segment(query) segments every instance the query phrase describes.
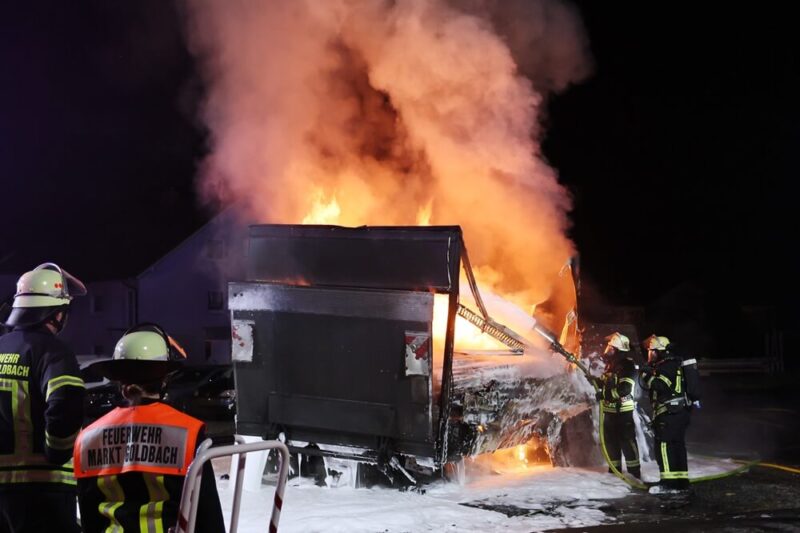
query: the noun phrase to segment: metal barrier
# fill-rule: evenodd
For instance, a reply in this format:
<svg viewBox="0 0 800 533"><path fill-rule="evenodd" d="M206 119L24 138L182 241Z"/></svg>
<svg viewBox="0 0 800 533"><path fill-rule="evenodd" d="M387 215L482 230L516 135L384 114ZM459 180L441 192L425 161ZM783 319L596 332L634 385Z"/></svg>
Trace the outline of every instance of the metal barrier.
<svg viewBox="0 0 800 533"><path fill-rule="evenodd" d="M285 444L278 441L268 441L245 444L243 438L237 435L235 439L238 444L211 448L212 443L211 439L206 439L198 448L197 454L189 468L184 483L178 517L178 523L173 532L178 533L194 533L203 467L206 462L217 457L239 455L231 514L230 528L229 533L237 533L241 494L243 485L246 454L250 452L275 449L281 454L281 459L269 528L270 533L277 532L289 468L289 451Z"/></svg>

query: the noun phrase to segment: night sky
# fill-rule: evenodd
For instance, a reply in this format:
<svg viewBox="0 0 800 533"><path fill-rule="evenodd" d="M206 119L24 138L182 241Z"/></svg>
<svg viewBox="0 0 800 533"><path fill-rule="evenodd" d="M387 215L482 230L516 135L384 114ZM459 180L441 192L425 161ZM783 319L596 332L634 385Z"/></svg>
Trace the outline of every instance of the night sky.
<svg viewBox="0 0 800 533"><path fill-rule="evenodd" d="M550 100L544 153L575 197L571 235L581 252L584 279L613 303L645 303L682 282L694 283L733 302L775 304L793 312L799 262L793 258L796 200L789 187L798 174L797 149L800 139L798 42L788 7L778 10L684 6L601 2L579 1L595 62L593 76ZM213 211L199 207L193 189L196 167L206 150L205 132L195 117L204 87L184 43L179 15L173 4L162 0L118 2L98 0L86 2L48 2L35 9L17 4L0 8L0 182L3 204L0 273L18 273L44 260L54 260L87 280L136 275L205 222Z"/></svg>

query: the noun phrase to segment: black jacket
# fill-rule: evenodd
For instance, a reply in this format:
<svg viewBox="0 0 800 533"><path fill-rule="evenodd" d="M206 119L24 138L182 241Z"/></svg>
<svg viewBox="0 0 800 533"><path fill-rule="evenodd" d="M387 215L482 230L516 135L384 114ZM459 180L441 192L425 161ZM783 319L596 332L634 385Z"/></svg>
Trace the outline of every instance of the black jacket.
<svg viewBox="0 0 800 533"><path fill-rule="evenodd" d="M624 412L633 411L635 404L636 365L632 359L623 355L616 355L609 361L602 377L601 406L604 412Z"/></svg>
<svg viewBox="0 0 800 533"><path fill-rule="evenodd" d="M45 327L16 329L0 337L0 490L40 489L51 490L75 490L75 482L70 466L63 466L71 459L73 444L83 421L83 404L85 389L75 356L71 349Z"/></svg>

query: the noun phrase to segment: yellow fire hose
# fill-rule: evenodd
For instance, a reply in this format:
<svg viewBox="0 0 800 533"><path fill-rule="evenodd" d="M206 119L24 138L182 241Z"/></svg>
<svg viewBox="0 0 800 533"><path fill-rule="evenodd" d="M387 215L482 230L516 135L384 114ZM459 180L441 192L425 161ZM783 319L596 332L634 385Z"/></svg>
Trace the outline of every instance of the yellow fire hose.
<svg viewBox="0 0 800 533"><path fill-rule="evenodd" d="M558 341L553 333L537 324L532 329L550 343L550 348L564 357L581 371L592 386L597 391L596 379L578 359L575 355L566 350ZM792 473L800 474L800 469L785 466L772 463L765 463L758 460L745 461L737 460L742 466L722 473L698 477L689 479L690 483L696 483L715 480L739 474L754 466L773 468ZM599 413L599 434L602 454L610 470L620 479L633 488L641 490L649 490L648 484L624 475L617 467L613 465L606 448L603 425L604 417L602 406L598 405ZM478 290L474 288L474 293Z"/></svg>
<svg viewBox="0 0 800 533"><path fill-rule="evenodd" d="M800 469L790 467L773 463L768 463L757 460L735 460L733 461L742 465L734 469L717 474L713 474L689 479L690 483L697 483L715 480L736 475L746 471L754 466L759 466L768 468L772 468L796 474L800 474ZM634 489L644 490L648 490L649 486L645 483L625 475L617 468L613 465L606 448L604 433L604 414L601 407L598 406L600 411L599 424L599 434L602 454L609 468L616 476ZM698 456L707 458L718 459L717 457L707 456Z"/></svg>
<svg viewBox="0 0 800 533"><path fill-rule="evenodd" d="M776 469L796 474L800 474L800 469L777 464L773 463L757 462L754 464L757 466ZM743 461L735 461L738 462L745 462Z"/></svg>
<svg viewBox="0 0 800 533"><path fill-rule="evenodd" d="M605 442L604 431L604 413L601 406L597 405L600 413L599 418L599 432L601 448L602 453L607 464L614 474L616 476L633 488L647 491L649 487L644 483L626 476L614 466L608 454Z"/></svg>

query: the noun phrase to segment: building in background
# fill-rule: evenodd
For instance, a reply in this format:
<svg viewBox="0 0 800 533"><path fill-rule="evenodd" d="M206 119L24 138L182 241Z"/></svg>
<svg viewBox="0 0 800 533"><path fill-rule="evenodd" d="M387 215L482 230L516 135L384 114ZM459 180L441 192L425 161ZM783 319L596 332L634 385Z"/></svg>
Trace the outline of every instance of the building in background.
<svg viewBox="0 0 800 533"><path fill-rule="evenodd" d="M227 281L244 279L244 262L247 228L232 209L228 209L214 218L137 277L138 294L138 321L158 323L186 349L190 363L229 363L231 342L230 319L227 307Z"/></svg>
<svg viewBox="0 0 800 533"><path fill-rule="evenodd" d="M136 279L100 281L87 283L87 296L73 299L67 325L61 336L78 355L110 356L113 352L116 342L129 327L136 323L137 311Z"/></svg>

